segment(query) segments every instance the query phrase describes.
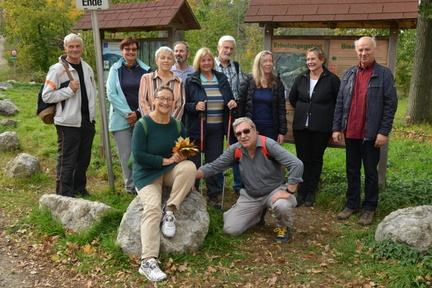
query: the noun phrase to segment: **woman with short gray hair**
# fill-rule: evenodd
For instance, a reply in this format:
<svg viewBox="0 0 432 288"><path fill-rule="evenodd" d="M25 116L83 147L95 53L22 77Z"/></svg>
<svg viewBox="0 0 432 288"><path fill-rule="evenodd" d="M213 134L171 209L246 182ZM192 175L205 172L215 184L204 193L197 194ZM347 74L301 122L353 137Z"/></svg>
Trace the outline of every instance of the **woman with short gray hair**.
<svg viewBox="0 0 432 288"><path fill-rule="evenodd" d="M182 120L185 102L185 95L184 86L182 80L178 77L170 70L174 63L175 59L173 50L170 47L162 46L155 53L155 62L158 67L156 71L143 75L141 79L139 93L139 106L142 116L146 115L153 111L153 99L152 95L157 88L163 85L170 87L174 93L174 102L172 106L171 115L177 119Z"/></svg>

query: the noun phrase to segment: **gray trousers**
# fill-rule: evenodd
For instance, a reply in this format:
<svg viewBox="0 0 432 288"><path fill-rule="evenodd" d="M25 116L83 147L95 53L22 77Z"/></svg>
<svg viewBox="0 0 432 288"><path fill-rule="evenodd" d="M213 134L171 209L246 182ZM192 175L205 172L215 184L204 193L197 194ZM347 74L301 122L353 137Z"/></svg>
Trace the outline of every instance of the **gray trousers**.
<svg viewBox="0 0 432 288"><path fill-rule="evenodd" d="M235 204L227 211L223 214L224 222L223 232L228 234L236 236L241 234L245 231L259 222L262 210L265 208L271 208L274 216L277 227L288 227L292 226L292 214L294 209L297 204L297 201L294 195L293 195L287 199L280 199L273 203L271 201L273 194L280 190L286 190L286 185L282 185L273 191L268 195L257 198L252 197L247 194L245 189L240 189L240 196Z"/></svg>
<svg viewBox="0 0 432 288"><path fill-rule="evenodd" d="M134 192L135 188L132 176L132 170L128 168L128 161L130 157L131 151L132 135L133 131L133 127L118 131L112 131L114 141L117 149L122 169L122 172L125 185L126 191Z"/></svg>

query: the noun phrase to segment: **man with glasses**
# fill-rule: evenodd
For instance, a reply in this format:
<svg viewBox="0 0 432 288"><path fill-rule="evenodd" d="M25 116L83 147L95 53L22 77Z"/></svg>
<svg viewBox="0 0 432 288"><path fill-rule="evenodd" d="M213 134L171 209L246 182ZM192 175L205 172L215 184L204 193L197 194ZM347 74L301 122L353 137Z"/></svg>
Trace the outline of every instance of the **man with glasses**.
<svg viewBox="0 0 432 288"><path fill-rule="evenodd" d="M289 228L292 224L292 212L297 203L294 193L298 184L302 182L303 164L299 159L283 148L276 142L269 138L260 138L252 120L246 117L235 119L233 129L238 142L232 145L219 157L214 161L199 168L196 175L197 179L213 176L229 168L238 163L244 186L240 191L240 195L235 205L224 213L224 232L234 236L239 235L260 221L261 211L265 208L271 208L276 224L276 243L283 243L289 240ZM286 167L290 173L286 182L284 170L280 167ZM265 155L262 150L267 150L269 155ZM261 142L265 139L265 144Z"/></svg>

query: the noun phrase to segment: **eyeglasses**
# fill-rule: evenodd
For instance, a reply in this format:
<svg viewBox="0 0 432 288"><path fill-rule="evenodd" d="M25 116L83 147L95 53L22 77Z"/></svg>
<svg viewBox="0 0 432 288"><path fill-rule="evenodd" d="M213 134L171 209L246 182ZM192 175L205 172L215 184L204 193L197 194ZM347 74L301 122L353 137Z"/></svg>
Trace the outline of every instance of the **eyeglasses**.
<svg viewBox="0 0 432 288"><path fill-rule="evenodd" d="M249 128L245 129L242 131L235 132L235 136L238 137L239 137L243 134L247 135L252 131L250 130L252 129Z"/></svg>
<svg viewBox="0 0 432 288"><path fill-rule="evenodd" d="M157 96L159 97L154 97L157 99L162 102L167 102L169 103L174 101L174 99L172 98L168 98Z"/></svg>
<svg viewBox="0 0 432 288"><path fill-rule="evenodd" d="M135 52L139 49L135 48L124 48L124 50L128 51L126 52L132 52L130 51Z"/></svg>

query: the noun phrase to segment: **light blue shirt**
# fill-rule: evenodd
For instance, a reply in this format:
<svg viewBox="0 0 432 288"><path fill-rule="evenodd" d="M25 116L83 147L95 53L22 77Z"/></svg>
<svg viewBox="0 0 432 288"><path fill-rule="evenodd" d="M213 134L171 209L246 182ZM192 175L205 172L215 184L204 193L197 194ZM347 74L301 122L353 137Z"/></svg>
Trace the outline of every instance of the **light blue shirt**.
<svg viewBox="0 0 432 288"><path fill-rule="evenodd" d="M178 70L176 66L176 64L174 64L170 70L170 71L174 72L175 75L181 79L182 79L183 83L184 83L188 75L194 73L195 71L193 67L188 64L186 69L183 71Z"/></svg>

